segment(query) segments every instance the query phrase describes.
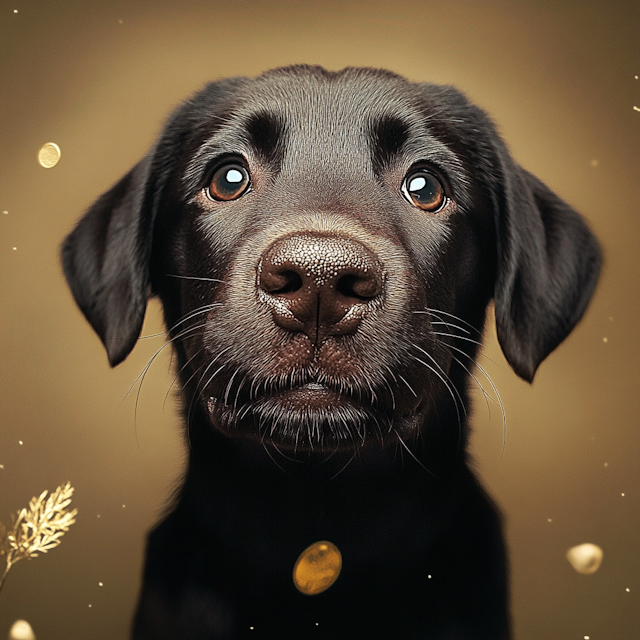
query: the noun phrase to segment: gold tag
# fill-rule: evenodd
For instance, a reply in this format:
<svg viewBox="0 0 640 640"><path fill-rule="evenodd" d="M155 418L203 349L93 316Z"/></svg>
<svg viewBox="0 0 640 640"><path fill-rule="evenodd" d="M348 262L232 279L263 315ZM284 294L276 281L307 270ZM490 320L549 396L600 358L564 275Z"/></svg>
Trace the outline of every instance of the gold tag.
<svg viewBox="0 0 640 640"><path fill-rule="evenodd" d="M333 585L339 576L342 565L341 553L335 545L328 541L319 541L306 548L299 556L294 566L293 573L293 581L297 589L305 595L316 595L326 590Z"/></svg>

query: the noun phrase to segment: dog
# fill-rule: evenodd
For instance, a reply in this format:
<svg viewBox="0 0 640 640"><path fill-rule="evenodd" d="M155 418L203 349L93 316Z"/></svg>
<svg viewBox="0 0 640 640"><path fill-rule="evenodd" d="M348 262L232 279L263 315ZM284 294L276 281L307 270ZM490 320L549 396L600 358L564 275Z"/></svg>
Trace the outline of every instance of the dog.
<svg viewBox="0 0 640 640"><path fill-rule="evenodd" d="M124 360L138 340L149 295L159 296L177 362L188 453L188 470L169 510L149 536L142 588L132 632L134 640L273 638L504 640L510 637L507 564L499 513L473 473L467 451L469 395L488 305L494 301L498 341L513 371L527 381L582 317L596 285L601 263L600 247L581 216L513 160L488 116L453 87L411 82L389 71L351 67L338 72L302 65L273 70L254 78L238 77L211 83L175 110L149 154L92 205L62 245L63 268L76 302L104 344L112 367Z"/></svg>

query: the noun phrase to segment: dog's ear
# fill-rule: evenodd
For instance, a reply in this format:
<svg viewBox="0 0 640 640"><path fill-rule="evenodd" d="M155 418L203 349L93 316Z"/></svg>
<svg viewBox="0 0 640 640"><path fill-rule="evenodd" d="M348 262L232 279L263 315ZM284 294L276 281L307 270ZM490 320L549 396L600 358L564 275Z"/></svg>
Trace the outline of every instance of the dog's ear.
<svg viewBox="0 0 640 640"><path fill-rule="evenodd" d="M77 304L104 344L111 366L115 366L125 359L135 344L141 330L149 293L149 267L152 237L153 217L149 180L151 156L144 159L93 204L63 243L62 258L64 272Z"/></svg>
<svg viewBox="0 0 640 640"><path fill-rule="evenodd" d="M582 217L534 176L503 156L504 187L497 215L498 269L494 295L497 333L503 352L514 371L521 377L531 382L539 365L567 336L583 315L596 285L601 265L601 253L597 242Z"/></svg>

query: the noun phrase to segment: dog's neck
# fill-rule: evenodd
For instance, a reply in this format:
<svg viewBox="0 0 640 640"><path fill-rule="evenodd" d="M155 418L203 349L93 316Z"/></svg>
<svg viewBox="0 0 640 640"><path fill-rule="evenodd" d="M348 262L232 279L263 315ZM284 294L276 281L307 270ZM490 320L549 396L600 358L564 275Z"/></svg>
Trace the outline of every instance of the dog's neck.
<svg viewBox="0 0 640 640"><path fill-rule="evenodd" d="M348 485L352 487L358 483L368 487L372 483L393 481L394 477L423 477L427 479L443 479L466 462L465 450L451 445L445 449L442 443L426 442L422 438L408 444L390 438L386 441L373 440L364 444L356 443L353 447L336 450L313 449L297 450L285 450L266 440L246 438L234 438L216 431L202 411L197 410L191 415L189 435L189 476L195 469L206 470L215 467L227 478L251 478L258 483L262 479L286 484L291 482L334 485ZM437 450L439 455L435 458L430 455L431 450ZM449 448L450 456L442 455Z"/></svg>

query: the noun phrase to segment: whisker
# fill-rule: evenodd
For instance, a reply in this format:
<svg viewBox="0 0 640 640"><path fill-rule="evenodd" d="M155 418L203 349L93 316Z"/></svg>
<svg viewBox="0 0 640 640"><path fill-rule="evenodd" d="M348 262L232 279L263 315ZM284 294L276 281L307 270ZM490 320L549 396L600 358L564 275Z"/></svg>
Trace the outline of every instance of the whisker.
<svg viewBox="0 0 640 640"><path fill-rule="evenodd" d="M393 430L398 440L403 447L416 462L428 473L435 478L438 477L424 465L411 450L404 441L401 437L395 427Z"/></svg>
<svg viewBox="0 0 640 640"><path fill-rule="evenodd" d="M475 360L462 350L452 345L448 345L444 344L445 348L452 349L465 356L478 368L488 381L491 386L493 391L496 396L497 401L489 395L489 398L500 407L503 424L503 444L501 458L504 451L506 440L507 426L506 417L506 413L504 405L498 390L492 379L484 368Z"/></svg>
<svg viewBox="0 0 640 640"><path fill-rule="evenodd" d="M455 392L465 415L467 415L463 400L458 390L455 386L450 380L446 372L442 368L432 355L425 350L420 347L416 344L412 345L429 358L433 363L440 371L445 378L449 379L449 382L451 382L451 386ZM448 386L444 379L441 378L444 384ZM457 406L457 400L456 403Z"/></svg>
<svg viewBox="0 0 640 640"><path fill-rule="evenodd" d="M391 369L388 365L383 365L385 368L389 373L393 379L396 384L397 384L397 379L395 375Z"/></svg>
<svg viewBox="0 0 640 640"><path fill-rule="evenodd" d="M139 336L137 340L142 340L146 339L153 338L166 335L168 333L165 331L154 334L152 334L144 336Z"/></svg>
<svg viewBox="0 0 640 640"><path fill-rule="evenodd" d="M172 326L171 331L173 331L181 324L196 316L209 311L218 306L221 306L222 303L210 303L212 304L205 305L197 309L192 311L183 317L179 320Z"/></svg>
<svg viewBox="0 0 640 640"><path fill-rule="evenodd" d="M432 332L432 335L436 336L441 336L455 338L468 341L478 345L482 348L477 352L477 355L482 357L489 361L495 365L500 366L499 364L485 353L483 349L485 345L479 342L477 342L469 338L465 338L464 336L459 336L455 334L446 333ZM436 338L436 341L445 348L456 348L443 341ZM470 358L469 353L468 355L465 351L457 349L466 356ZM471 358L478 367L480 366L477 362Z"/></svg>
<svg viewBox="0 0 640 640"><path fill-rule="evenodd" d="M238 387L233 404L234 412L237 410L237 404L239 399L239 395L242 388L249 374L247 373L242 379Z"/></svg>
<svg viewBox="0 0 640 640"><path fill-rule="evenodd" d="M193 356L190 357L183 367L178 371L176 375L173 379L163 401L163 409L164 409L166 402L173 387L182 372L201 351L196 351ZM183 386L186 387L187 385L196 374L197 373L193 373ZM199 371L202 367L202 365L195 371Z"/></svg>
<svg viewBox="0 0 640 640"><path fill-rule="evenodd" d="M366 378L366 383L369 388L371 396L371 403L372 405L376 403L377 401L377 396L368 378Z"/></svg>
<svg viewBox="0 0 640 640"><path fill-rule="evenodd" d="M329 479L329 482L333 480L341 474L352 462L356 457L356 453L354 452L345 465L336 473Z"/></svg>
<svg viewBox="0 0 640 640"><path fill-rule="evenodd" d="M385 384L389 391L391 397L392 403L392 410L396 410L396 404L395 395L392 388L386 378L383 378Z"/></svg>
<svg viewBox="0 0 640 640"><path fill-rule="evenodd" d="M228 399L235 376L236 376L240 369L236 368L234 372L228 382L227 385L225 392L224 399L224 403L227 407L228 405Z"/></svg>
<svg viewBox="0 0 640 640"><path fill-rule="evenodd" d="M415 397L417 398L418 397L414 390L413 389L403 376L402 376L398 374L398 376L405 384L414 396Z"/></svg>
<svg viewBox="0 0 640 640"><path fill-rule="evenodd" d="M232 345L221 351L207 366L202 374L194 392L189 408L187 416L187 424L189 424L194 404L213 379L224 367L226 363L223 364L211 377L203 386L202 381L210 369L217 361L221 356L232 348ZM192 375L189 381L194 377ZM192 374L196 376L196 373Z"/></svg>
<svg viewBox="0 0 640 640"><path fill-rule="evenodd" d="M141 372L128 389L119 406L121 406L137 383L140 381L140 387L138 391L138 394L148 371L151 366L160 353L168 346L172 344L175 341L181 339L194 330L205 326L203 323L186 329L168 340L155 352Z"/></svg>
<svg viewBox="0 0 640 640"><path fill-rule="evenodd" d="M218 353L208 365L203 373L197 386L194 395L198 395L203 392L206 387L208 386L220 369L217 370L213 375L207 382L207 383L201 386L202 381L210 369L219 359L223 355L233 347L229 346ZM222 366L224 367L226 364L225 362ZM200 388L198 391L198 386Z"/></svg>
<svg viewBox="0 0 640 640"><path fill-rule="evenodd" d="M275 460L275 459L269 450L265 442L264 441L264 436L263 434L262 445L267 454L271 459L276 466L283 472L287 474L289 473Z"/></svg>
<svg viewBox="0 0 640 640"><path fill-rule="evenodd" d="M463 327L454 324L449 322L443 321L431 321L431 325L443 325L447 327L448 328L454 328L459 330L465 333L466 334L470 334L471 332Z"/></svg>
<svg viewBox="0 0 640 640"><path fill-rule="evenodd" d="M459 444L460 444L462 424L460 413L458 406L458 401L451 388L451 387L444 377L443 377L432 367L419 358L412 356L413 359L422 364L430 370L440 379L451 396L454 402L454 407L456 411L458 422L458 426ZM466 416L466 410L462 402L462 407ZM458 393L456 388L456 393Z"/></svg>
<svg viewBox="0 0 640 640"><path fill-rule="evenodd" d="M395 410L396 404L395 395L391 386L386 378L382 378L385 384L389 390L391 396L392 404L392 410ZM391 369L388 365L383 365L386 370L387 370L396 384L396 386L398 382L396 377Z"/></svg>
<svg viewBox="0 0 640 640"><path fill-rule="evenodd" d="M434 335L454 338L467 341L482 347L485 346L481 342L467 337L449 333L433 332L433 336Z"/></svg>
<svg viewBox="0 0 640 640"><path fill-rule="evenodd" d="M303 461L289 456L284 453L275 443L271 443L272 445L276 450L279 455L289 461L299 463L303 463Z"/></svg>
<svg viewBox="0 0 640 640"><path fill-rule="evenodd" d="M211 282L215 282L224 284L225 281L213 278L188 276L173 274L164 274L167 276L181 279L194 280Z"/></svg>
<svg viewBox="0 0 640 640"><path fill-rule="evenodd" d="M467 373L473 380L482 393L490 416L490 408L488 400L490 400L497 405L497 402L490 396L488 394L472 371L467 368L457 357L451 354L452 359L460 365Z"/></svg>
<svg viewBox="0 0 640 640"><path fill-rule="evenodd" d="M440 314L448 316L461 323L465 325L469 328L476 333L481 335L482 332L475 327L471 324L460 317L445 311L431 308L427 307L425 311L434 314ZM422 313L418 311L417 313Z"/></svg>

